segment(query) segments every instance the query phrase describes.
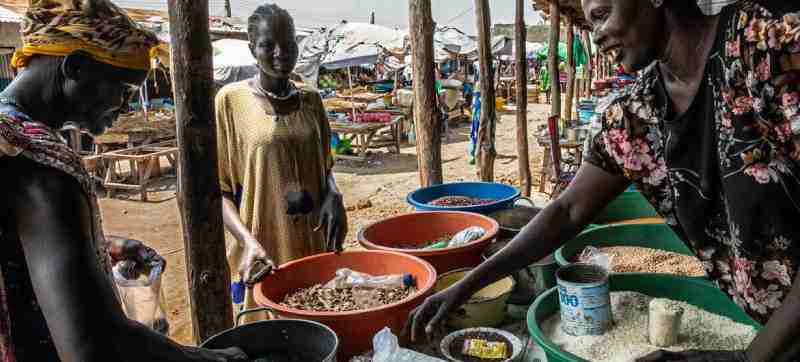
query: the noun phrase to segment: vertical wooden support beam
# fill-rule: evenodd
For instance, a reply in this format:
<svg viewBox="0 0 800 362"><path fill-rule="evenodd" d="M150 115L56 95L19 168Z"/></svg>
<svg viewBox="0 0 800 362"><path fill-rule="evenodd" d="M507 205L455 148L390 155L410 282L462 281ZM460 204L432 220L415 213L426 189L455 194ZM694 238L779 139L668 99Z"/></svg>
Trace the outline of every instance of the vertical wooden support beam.
<svg viewBox="0 0 800 362"><path fill-rule="evenodd" d="M221 194L218 181L216 135L213 89L212 50L209 32L209 20L208 0L169 0L172 76L176 106L177 136L180 150L179 165L179 206L181 211L191 309L195 341L199 343L222 331L231 328L233 324L230 288L230 271L227 263L223 228Z"/></svg>
<svg viewBox="0 0 800 362"><path fill-rule="evenodd" d="M517 142L519 173L520 187L522 194L527 197L531 195L531 188L532 180L529 157L529 149L527 129L527 94L528 74L526 40L527 32L524 15L525 15L525 0L516 0L515 42L516 48L516 73L517 123Z"/></svg>
<svg viewBox="0 0 800 362"><path fill-rule="evenodd" d="M592 49L591 41L589 32L586 30L582 30L582 37L584 46L586 53L586 58L588 62L586 69L585 79L586 79L585 97L590 98L591 96L591 91L593 80L593 76L595 68L594 63L594 55Z"/></svg>
<svg viewBox="0 0 800 362"><path fill-rule="evenodd" d="M441 126L438 118L434 85L434 59L433 40L434 24L431 12L431 0L409 0L409 28L412 54L414 102L414 119L420 181L422 187L443 183L441 147Z"/></svg>
<svg viewBox="0 0 800 362"><path fill-rule="evenodd" d="M551 1L550 8L550 22L551 22L548 59L549 63L549 70L551 81L551 116L556 116L561 117L561 98L560 83L559 60L558 49L560 38L560 8L557 1Z"/></svg>
<svg viewBox="0 0 800 362"><path fill-rule="evenodd" d="M576 76L574 46L574 32L573 19L571 15L566 15L566 34L567 58L566 62L567 76L567 84L565 106L563 113L563 118L568 121L573 120L573 109L574 105L573 101L575 96L575 84Z"/></svg>
<svg viewBox="0 0 800 362"><path fill-rule="evenodd" d="M476 16L478 35L478 53L480 65L480 80L481 102L480 123L478 141L479 179L488 183L494 180L494 164L496 156L495 141L495 133L496 111L494 77L494 71L492 67L493 59L490 42L490 28L491 20L490 9L488 0L475 0Z"/></svg>

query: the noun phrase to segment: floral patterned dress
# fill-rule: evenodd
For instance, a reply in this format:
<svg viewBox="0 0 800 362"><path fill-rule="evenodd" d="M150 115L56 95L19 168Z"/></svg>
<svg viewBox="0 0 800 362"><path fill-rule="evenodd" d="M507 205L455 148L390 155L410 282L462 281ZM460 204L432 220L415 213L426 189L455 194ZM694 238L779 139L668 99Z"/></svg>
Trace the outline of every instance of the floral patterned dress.
<svg viewBox="0 0 800 362"><path fill-rule="evenodd" d="M22 245L14 224L4 208L0 206L0 362L58 361L59 358L48 327L35 295ZM14 157L22 157L38 164L64 172L65 176L72 177L78 181L82 188L95 218L93 223L98 261L106 267L106 271L110 277L110 266L99 215L99 210L92 186L92 179L84 169L80 156L64 143L58 134L42 123L31 120L27 115L15 110L10 105L0 105L0 156L0 175L13 172L4 161Z"/></svg>
<svg viewBox="0 0 800 362"><path fill-rule="evenodd" d="M705 75L698 94L688 112L678 118L673 114L657 63L644 70L631 91L615 99L602 115L602 130L591 139L587 161L613 174L625 176L635 184L702 261L708 273L733 300L757 320L766 322L789 292L800 265L800 188L800 4L790 5L792 12L774 13L750 1L742 1L722 11L716 44L706 64Z"/></svg>

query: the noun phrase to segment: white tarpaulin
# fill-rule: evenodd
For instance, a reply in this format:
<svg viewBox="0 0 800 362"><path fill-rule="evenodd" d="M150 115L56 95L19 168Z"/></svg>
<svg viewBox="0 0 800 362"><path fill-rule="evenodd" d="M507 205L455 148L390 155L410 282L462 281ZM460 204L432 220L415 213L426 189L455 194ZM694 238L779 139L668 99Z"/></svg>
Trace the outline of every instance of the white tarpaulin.
<svg viewBox="0 0 800 362"><path fill-rule="evenodd" d="M234 39L224 39L213 42L214 55L213 59L214 73L214 79L217 84L223 85L250 78L256 75L258 72L256 61L251 52L247 41Z"/></svg>
<svg viewBox="0 0 800 362"><path fill-rule="evenodd" d="M365 64L375 64L380 53L385 49L403 49L406 33L377 25L362 23L347 23L333 30L329 37L331 44L329 53L322 58L321 66L326 69L332 70Z"/></svg>
<svg viewBox="0 0 800 362"><path fill-rule="evenodd" d="M322 30L308 36L300 44L300 57L295 72L308 84L316 84L320 68L331 70L341 69L353 66L376 64L385 49L394 50L403 48L406 36L405 32L377 25L362 23L346 23L328 31ZM384 64L389 72L400 68L401 64L390 57L386 57Z"/></svg>
<svg viewBox="0 0 800 362"><path fill-rule="evenodd" d="M435 59L438 63L451 57L452 54L467 55L477 53L477 42L456 28L446 27L436 29L434 36Z"/></svg>

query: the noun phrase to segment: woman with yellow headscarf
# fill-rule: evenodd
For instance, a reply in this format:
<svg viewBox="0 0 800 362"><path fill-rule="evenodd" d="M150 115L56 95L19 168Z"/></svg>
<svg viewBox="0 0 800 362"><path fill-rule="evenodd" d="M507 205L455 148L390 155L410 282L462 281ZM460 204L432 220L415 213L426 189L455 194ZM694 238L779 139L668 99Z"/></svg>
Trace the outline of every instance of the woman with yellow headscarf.
<svg viewBox="0 0 800 362"><path fill-rule="evenodd" d="M14 63L20 70L19 75L0 96L0 183L0 362L58 361L244 361L248 358L239 350L212 351L181 346L125 317L109 275L109 263L91 179L83 167L80 157L61 140L56 131L68 120L98 134L121 108L125 91L145 81L150 64L150 52L158 42L154 34L140 28L121 10L107 0L31 0L23 28L23 47L15 54Z"/></svg>

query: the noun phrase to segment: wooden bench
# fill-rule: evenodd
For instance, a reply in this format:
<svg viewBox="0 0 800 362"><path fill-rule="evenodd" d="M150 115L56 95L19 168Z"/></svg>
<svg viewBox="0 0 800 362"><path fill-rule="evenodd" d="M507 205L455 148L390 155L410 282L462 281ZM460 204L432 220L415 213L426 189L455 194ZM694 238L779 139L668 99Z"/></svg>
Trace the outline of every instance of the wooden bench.
<svg viewBox="0 0 800 362"><path fill-rule="evenodd" d="M136 191L140 193L142 202L148 201L147 188L155 179L161 176L161 168L160 159L164 156L173 168L177 170L177 159L179 151L175 140L108 152L101 155L106 167L103 184L107 192L107 197L112 197L114 190L121 190ZM127 162L131 165L129 178L123 177L116 171L120 162Z"/></svg>

